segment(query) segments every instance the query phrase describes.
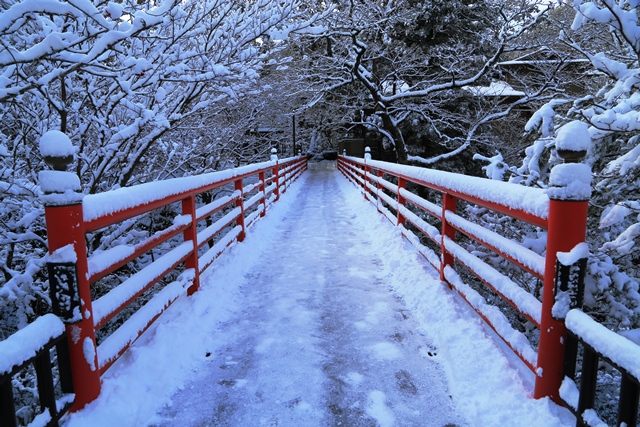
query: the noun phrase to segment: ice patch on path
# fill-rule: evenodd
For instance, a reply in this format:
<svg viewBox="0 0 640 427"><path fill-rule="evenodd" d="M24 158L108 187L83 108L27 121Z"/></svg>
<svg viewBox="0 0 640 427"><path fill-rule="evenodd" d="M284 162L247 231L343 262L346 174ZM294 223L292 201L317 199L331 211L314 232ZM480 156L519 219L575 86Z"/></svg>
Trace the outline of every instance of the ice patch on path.
<svg viewBox="0 0 640 427"><path fill-rule="evenodd" d="M401 353L397 346L391 343L387 342L380 342L370 347L377 359L386 361L391 360L395 360L401 357Z"/></svg>
<svg viewBox="0 0 640 427"><path fill-rule="evenodd" d="M347 207L358 214L359 221L353 231L362 239L372 240L365 247L353 246L354 254L360 251L375 252L382 261L379 274L402 298L424 333L438 349L438 360L444 368L453 400L458 409L473 426L501 426L514 425L547 427L552 426L575 425L575 420L568 411L556 405L548 399L534 400L515 367L515 357L503 353L495 342L487 334L480 319L465 306L463 301L438 280L437 273L400 234L399 230L378 213L374 206L364 200L354 185L341 177L340 186Z"/></svg>
<svg viewBox="0 0 640 427"><path fill-rule="evenodd" d="M386 396L382 391L374 390L369 393L367 402L366 413L377 421L380 427L391 427L395 425L395 418L391 410L386 404Z"/></svg>
<svg viewBox="0 0 640 427"><path fill-rule="evenodd" d="M128 352L109 369L102 379L102 392L98 399L90 404L83 411L68 415L66 422L66 427L129 427L152 424L158 411L171 404L171 399L175 392L186 385L198 371L215 361L227 364L237 363L230 360L224 361L223 350L219 348L221 338L212 333L218 324L229 319L239 310L239 286L246 281L244 274L254 266L261 264L264 254L271 250L271 243L275 240L281 238L279 225L291 209L298 193L307 179L306 173L288 189L279 202L275 203L265 217L256 223L248 233L244 242L233 247L213 264L201 280L201 289L192 297L180 297L132 347ZM246 380L237 380L235 386L242 387L246 385Z"/></svg>

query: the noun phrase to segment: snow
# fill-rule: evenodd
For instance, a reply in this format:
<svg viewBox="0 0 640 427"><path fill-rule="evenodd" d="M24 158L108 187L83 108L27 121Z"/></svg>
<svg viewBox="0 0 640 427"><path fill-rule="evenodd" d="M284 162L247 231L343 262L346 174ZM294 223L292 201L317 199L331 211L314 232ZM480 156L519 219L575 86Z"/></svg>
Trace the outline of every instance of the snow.
<svg viewBox="0 0 640 427"><path fill-rule="evenodd" d="M497 334L508 343L508 345L524 358L528 362L530 366L535 366L537 362L537 354L524 334L514 329L510 322L499 308L488 303L482 296L463 281L453 268L445 266L445 277L448 283L464 296L471 306L492 322L491 323Z"/></svg>
<svg viewBox="0 0 640 427"><path fill-rule="evenodd" d="M235 207L237 208L232 209L223 216L197 234L197 240L198 244L200 244L210 240L225 227L228 225L242 213L240 207Z"/></svg>
<svg viewBox="0 0 640 427"><path fill-rule="evenodd" d="M99 362L99 366L102 367L115 360L124 349L137 339L139 335L154 319L158 315L180 296L186 293L186 288L193 283L194 270L186 270L177 280L167 285L157 293L147 302L124 322L118 329L110 334L98 347Z"/></svg>
<svg viewBox="0 0 640 427"><path fill-rule="evenodd" d="M88 272L90 277L102 272L108 269L112 266L132 255L135 251L135 246L123 244L106 249L108 250L96 251L92 253L88 260Z"/></svg>
<svg viewBox="0 0 640 427"><path fill-rule="evenodd" d="M220 182L259 172L264 169L272 167L277 163L270 161L195 176L176 178L126 187L102 193L84 196L83 205L84 217L85 221L91 221L136 206L148 204L158 200L195 190Z"/></svg>
<svg viewBox="0 0 640 427"><path fill-rule="evenodd" d="M588 409L584 411L583 415L583 419L588 426L593 427L608 427L608 425L598 417L597 412L593 409Z"/></svg>
<svg viewBox="0 0 640 427"><path fill-rule="evenodd" d="M201 290L189 298L180 297L103 377L102 395L84 410L70 415L67 426L200 425L317 425L340 424L423 425L426 419L434 425L569 425L573 420L547 399L533 400L511 357L502 352L486 332L480 320L459 302L410 244L401 238L400 229L387 223L351 184L330 170L303 175L255 226L242 244L233 246L201 279Z"/></svg>
<svg viewBox="0 0 640 427"><path fill-rule="evenodd" d="M565 322L568 329L597 351L623 369L640 381L640 346L627 338L612 331L594 320L588 315L578 309L573 309L567 314Z"/></svg>
<svg viewBox="0 0 640 427"><path fill-rule="evenodd" d="M565 266L571 266L577 263L579 260L588 258L590 254L588 245L586 242L582 242L573 247L569 252L557 252L557 258L560 263Z"/></svg>
<svg viewBox="0 0 640 427"><path fill-rule="evenodd" d="M222 207L230 203L241 196L241 192L237 190L232 193L232 194L224 196L218 198L212 202L200 207L196 211L196 218L203 219L207 217Z"/></svg>
<svg viewBox="0 0 640 427"><path fill-rule="evenodd" d="M89 366L91 371L96 371L97 368L96 363L96 353L95 346L92 339L86 336L83 341L83 354L86 362Z"/></svg>
<svg viewBox="0 0 640 427"><path fill-rule="evenodd" d="M489 86L466 86L462 88L466 90L476 96L493 97L507 97L511 96L524 97L527 93L520 91L516 90L507 83L502 81L492 81Z"/></svg>
<svg viewBox="0 0 640 427"><path fill-rule="evenodd" d="M541 322L541 313L542 307L540 302L531 294L517 285L516 283L477 257L466 250L449 238L445 237L444 241L446 249L458 260L467 266L484 281L489 284L507 299L512 302L524 314L538 324Z"/></svg>
<svg viewBox="0 0 640 427"><path fill-rule="evenodd" d="M580 151L589 151L591 144L591 136L589 132L589 127L586 123L579 121L571 121L558 129L555 144L557 150Z"/></svg>
<svg viewBox="0 0 640 427"><path fill-rule="evenodd" d="M378 169L388 171L393 174L400 175L440 188L473 196L485 201L524 211L545 220L548 213L549 200L543 189L527 187L478 177L467 176L438 170L406 165L402 165L372 160L368 160L366 164ZM365 164L364 160L356 157L345 157L349 160L361 165Z"/></svg>
<svg viewBox="0 0 640 427"><path fill-rule="evenodd" d="M569 406L575 410L577 410L579 401L579 391L577 385L571 378L565 377L564 378L561 384L559 392L560 396Z"/></svg>
<svg viewBox="0 0 640 427"><path fill-rule="evenodd" d="M64 193L67 191L76 192L81 190L81 185L79 177L75 173L69 172L50 170L43 170L38 172L38 180L41 190L45 193Z"/></svg>
<svg viewBox="0 0 640 427"><path fill-rule="evenodd" d="M9 373L14 369L34 357L41 348L52 340L64 333L64 324L58 317L52 314L46 314L39 317L30 324L0 342L0 376Z"/></svg>
<svg viewBox="0 0 640 427"><path fill-rule="evenodd" d="M497 233L465 219L450 211L446 211L445 216L448 222L457 228L466 232L484 242L494 247L504 254L509 256L540 275L544 275L545 262L544 258L536 253L512 240L504 237Z"/></svg>
<svg viewBox="0 0 640 427"><path fill-rule="evenodd" d="M77 260L77 255L74 248L73 244L68 244L56 250L52 253L47 256L47 262L56 263L75 263Z"/></svg>
<svg viewBox="0 0 640 427"><path fill-rule="evenodd" d="M640 346L640 328L636 329L633 329L629 330L619 331L619 334L623 336Z"/></svg>
<svg viewBox="0 0 640 427"><path fill-rule="evenodd" d="M57 130L51 130L44 133L39 140L39 150L41 155L45 157L63 157L75 155L76 149L67 135Z"/></svg>
<svg viewBox="0 0 640 427"><path fill-rule="evenodd" d="M125 280L106 294L95 300L93 303L94 325L98 325L111 316L124 304L150 284L153 280L162 275L162 273L173 265L177 263L190 253L194 247L192 241L186 241L177 246L161 256Z"/></svg>
<svg viewBox="0 0 640 427"><path fill-rule="evenodd" d="M203 255L199 257L198 264L200 271L204 271L225 249L225 248L233 243L236 239L242 230L242 226L236 226L230 230L222 237L209 249Z"/></svg>
<svg viewBox="0 0 640 427"><path fill-rule="evenodd" d="M552 168L549 179L550 187L545 190L549 198L559 200L588 200L591 195L591 186L592 172L590 166L580 163L568 163L556 165Z"/></svg>
<svg viewBox="0 0 640 427"><path fill-rule="evenodd" d="M366 413L376 421L380 427L391 427L395 425L395 418L392 412L386 403L386 397L385 393L379 390L374 390L369 393L367 402Z"/></svg>
<svg viewBox="0 0 640 427"><path fill-rule="evenodd" d="M50 413L49 409L47 409L37 415L28 425L28 427L46 427L50 425L49 423L52 421L51 413Z"/></svg>

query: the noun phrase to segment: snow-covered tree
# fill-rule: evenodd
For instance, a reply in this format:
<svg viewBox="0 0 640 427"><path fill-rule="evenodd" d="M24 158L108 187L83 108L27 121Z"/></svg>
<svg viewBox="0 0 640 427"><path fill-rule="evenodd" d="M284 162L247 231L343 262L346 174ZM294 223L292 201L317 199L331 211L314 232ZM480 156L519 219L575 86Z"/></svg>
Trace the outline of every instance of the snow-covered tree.
<svg viewBox="0 0 640 427"><path fill-rule="evenodd" d="M578 0L573 3L575 15L572 25L561 32L560 37L565 45L590 62L593 72L591 78L602 84L597 91L573 96L558 97L540 108L525 127L528 132L538 132L539 138L526 151L526 156L520 168L513 168L513 181L530 185L547 186L549 169L559 161L553 150L554 137L560 127L570 121L578 120L588 125L593 144L588 160L594 170L594 190L590 205L590 240L593 244L589 268L586 304L591 312L601 320L616 328L638 327L640 323L640 298L638 277L640 261L640 169L640 50L640 5L636 2L621 0L584 1Z"/></svg>
<svg viewBox="0 0 640 427"><path fill-rule="evenodd" d="M41 269L46 247L42 205L38 198L37 173L44 166L36 148L39 137L47 130L56 129L66 133L78 148L76 168L86 192L96 192L147 181L200 172L235 163L239 160L254 161L255 157L244 158L237 149L246 142L238 135L233 140L227 137L240 118L225 119L223 112L238 108L243 97L258 94L262 87L258 82L266 64L275 68L279 59L273 55L286 47L284 42L265 44L259 41L270 36L281 40L294 31L308 31L316 17L300 1L284 2L273 0L238 2L227 0L162 0L155 2L128 1L118 2L80 0L35 2L20 0L2 0L0 16L0 193L2 200L0 215L0 337L24 324L47 304ZM92 249L101 248L102 238L112 242L115 237L97 233L89 244ZM214 131L217 123L224 131Z"/></svg>

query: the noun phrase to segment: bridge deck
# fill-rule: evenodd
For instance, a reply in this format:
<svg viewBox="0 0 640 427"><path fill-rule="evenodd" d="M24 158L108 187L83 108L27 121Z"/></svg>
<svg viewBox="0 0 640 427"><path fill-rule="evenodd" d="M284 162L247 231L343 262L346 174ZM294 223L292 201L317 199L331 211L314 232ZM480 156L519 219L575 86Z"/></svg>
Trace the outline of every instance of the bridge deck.
<svg viewBox="0 0 640 427"><path fill-rule="evenodd" d="M398 238L396 231L361 200L362 196L335 171L312 171L284 195L280 204L250 232L246 241L224 256L206 279L202 290L192 298L179 300L105 377L101 398L89 408L71 418L70 425L123 425L192 426L219 425L253 426L362 425L562 425L550 403L529 399L516 371L475 320L445 289L421 259Z"/></svg>
<svg viewBox="0 0 640 427"><path fill-rule="evenodd" d="M297 193L296 207L278 227L281 236L263 258L264 264L248 270L241 288L240 311L212 332L224 338L221 342L222 357L213 359L196 379L174 397L172 407L162 412L163 425L233 425L244 426L262 423L269 425L372 425L372 416L385 425L394 418L402 425L420 425L426 413L435 425L458 424L458 419L448 394L442 369L429 355L436 352L427 339L416 332L418 327L385 282L379 257L365 249L371 242L357 236L355 229L356 215L343 204L334 173L313 173L306 182L306 191Z"/></svg>

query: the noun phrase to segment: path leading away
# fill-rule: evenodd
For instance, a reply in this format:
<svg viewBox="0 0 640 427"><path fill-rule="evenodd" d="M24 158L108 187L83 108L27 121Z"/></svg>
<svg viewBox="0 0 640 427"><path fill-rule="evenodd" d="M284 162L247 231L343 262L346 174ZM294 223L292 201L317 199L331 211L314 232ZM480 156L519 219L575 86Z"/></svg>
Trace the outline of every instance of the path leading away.
<svg viewBox="0 0 640 427"><path fill-rule="evenodd" d="M203 281L202 289L194 297L180 299L105 377L102 396L84 412L71 417L69 425L238 426L343 426L561 425L569 419L549 401L530 400L512 359L506 358L479 323L435 278L435 274L353 186L334 170L308 172L248 234L246 241L232 249Z"/></svg>

